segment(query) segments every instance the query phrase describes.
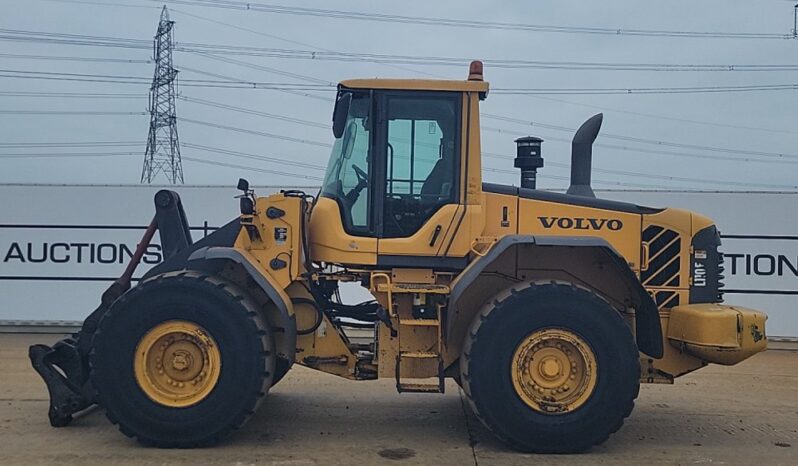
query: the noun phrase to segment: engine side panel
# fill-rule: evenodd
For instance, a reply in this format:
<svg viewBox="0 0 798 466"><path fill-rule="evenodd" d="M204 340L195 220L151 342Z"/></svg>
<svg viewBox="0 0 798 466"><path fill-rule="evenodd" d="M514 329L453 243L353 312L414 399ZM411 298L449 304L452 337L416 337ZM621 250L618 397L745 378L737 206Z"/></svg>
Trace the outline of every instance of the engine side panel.
<svg viewBox="0 0 798 466"><path fill-rule="evenodd" d="M577 237L589 236L602 238L624 257L632 270L639 273L640 265L640 236L642 216L638 214L546 201L520 198L518 209L518 234Z"/></svg>

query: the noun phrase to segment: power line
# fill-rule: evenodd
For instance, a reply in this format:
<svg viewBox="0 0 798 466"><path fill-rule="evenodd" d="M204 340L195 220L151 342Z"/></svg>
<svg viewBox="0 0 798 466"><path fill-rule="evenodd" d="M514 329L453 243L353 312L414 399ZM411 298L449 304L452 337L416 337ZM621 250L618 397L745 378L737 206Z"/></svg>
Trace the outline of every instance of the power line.
<svg viewBox="0 0 798 466"><path fill-rule="evenodd" d="M674 152L654 149L650 149L602 143L594 143L593 146L598 147L625 151L684 158L694 158L719 161L724 162L738 162L787 165L798 164L798 161L779 159L769 159L741 158L726 156L705 154ZM482 129L499 133L505 133L517 136L524 136L528 133L492 128L483 126ZM556 142L570 145L572 141L569 139L542 135L546 141L552 142Z"/></svg>
<svg viewBox="0 0 798 466"><path fill-rule="evenodd" d="M0 158L61 158L84 157L106 157L140 155L140 152L105 152L101 153L83 152L62 152L58 153L22 153L0 154Z"/></svg>
<svg viewBox="0 0 798 466"><path fill-rule="evenodd" d="M26 142L4 143L0 143L0 148L35 148L58 147L114 147L137 146L141 145L141 141L98 141L96 142Z"/></svg>
<svg viewBox="0 0 798 466"><path fill-rule="evenodd" d="M160 8L155 5L150 6L144 5L136 5L121 3L115 3L98 1L82 0L43 0L46 1L60 3L89 5L104 6L126 7L131 8L154 9Z"/></svg>
<svg viewBox="0 0 798 466"><path fill-rule="evenodd" d="M641 173L607 169L595 168L596 172L640 177L663 180L693 182L699 182L704 183L709 182L713 184L735 186L762 187L787 188L792 189L797 187L790 185L781 185L757 183L702 179L663 175ZM306 126L311 126L324 129L328 129L329 125L272 114L268 114L240 107L232 106L215 102L185 97L184 100L193 101L233 111L280 119L281 120ZM508 160L514 158L509 156L483 151L483 156ZM554 162L548 162L549 165L561 168L570 168L570 165ZM692 156L692 154L678 154L670 152L660 151L659 153L670 155ZM515 174L516 172L507 170L502 173ZM568 142L567 140L561 139L562 142ZM492 130L492 128L482 128ZM504 132L502 129L497 131ZM520 135L524 133L516 133ZM635 149L627 148L629 150ZM318 168L324 168L316 166Z"/></svg>
<svg viewBox="0 0 798 466"><path fill-rule="evenodd" d="M184 0L166 0L170 3L194 6L210 7L293 15L329 17L343 19L353 19L385 22L468 28L510 30L574 34L689 38L760 39L787 39L796 37L794 30L788 34L766 33L745 33L718 31L699 31L657 30L633 28L605 28L551 25L540 25L524 23L509 23L443 18L419 17L334 10L300 8L244 2L221 1L223 2L203 1L195 2ZM53 2L136 8L157 8L141 5L83 0L45 0ZM152 0L160 3L162 0Z"/></svg>
<svg viewBox="0 0 798 466"><path fill-rule="evenodd" d="M211 54L203 53L196 53L198 56L217 61L234 64L239 66L246 67L275 74L285 75L286 73L275 69L254 64L240 60L232 59ZM322 101L328 102L332 102L335 100L322 96L294 90L282 89L276 89L276 91L291 94ZM291 73L294 77L311 82L325 82L325 81L312 77ZM227 78L233 81L239 81L239 79L229 77Z"/></svg>
<svg viewBox="0 0 798 466"><path fill-rule="evenodd" d="M655 179L659 180L708 184L731 186L788 189L798 189L798 185L789 185L762 183L746 182L701 178L695 178L666 175L662 175L629 171L612 169L605 169L593 167L593 172L629 176L633 176L639 178ZM509 160L513 160L514 157L505 155L487 152L481 154L487 157ZM546 164L550 166L567 169L570 169L570 165L547 160Z"/></svg>
<svg viewBox="0 0 798 466"><path fill-rule="evenodd" d="M329 9L303 8L253 2L246 2L226 0L217 1L207 0L188 1L184 0L165 0L169 3L198 6L303 16L382 22L394 24L413 24L437 27L448 27L503 30L573 34L686 38L747 39L790 39L792 34L783 34L759 32L693 31L640 29L549 25L472 20L434 17L427 17L372 13Z"/></svg>
<svg viewBox="0 0 798 466"><path fill-rule="evenodd" d="M0 40L19 41L71 45L124 48L147 50L151 47L148 40L101 36L41 31L31 31L0 28Z"/></svg>
<svg viewBox="0 0 798 466"><path fill-rule="evenodd" d="M671 141L666 141L620 135L611 133L601 133L602 137L662 147L672 147L682 149L702 150L703 151L725 153L740 155L786 159L798 158L798 154L789 154L772 152L747 150L710 146L680 143ZM486 118L518 124L535 128L541 128L572 133L577 129L568 127L548 124L490 114L482 114ZM510 134L524 135L525 133L483 126L482 129L497 132L506 132Z"/></svg>
<svg viewBox="0 0 798 466"><path fill-rule="evenodd" d="M296 73L288 72L284 70L251 63L214 54L205 52L189 52L197 55L223 62L234 64L283 76L305 80L312 83L328 86L335 86L338 84L326 80Z"/></svg>
<svg viewBox="0 0 798 466"><path fill-rule="evenodd" d="M188 122L226 130L285 140L290 142L329 147L333 147L329 144L288 137L286 136L234 127L188 119L180 119ZM198 148L202 150L247 158L255 158L261 160L280 162L285 164L285 159L276 159L247 153L215 148L194 144L184 144L194 148ZM609 185L656 188L663 186L596 180L600 184L605 184ZM517 174L517 171L488 167L484 167L484 171L507 174ZM303 162L302 167L324 170L327 169L319 165L305 164ZM553 175L547 175L542 178L548 177L554 179L570 179L566 177L557 177Z"/></svg>
<svg viewBox="0 0 798 466"><path fill-rule="evenodd" d="M625 110L605 106L601 106L582 103L552 97L536 96L530 96L532 98L567 104L580 107L596 109L606 112L611 112L662 120L716 127L740 130L758 131L762 132L792 134L798 134L798 131L794 131L760 127L756 127L698 120L670 116L650 113Z"/></svg>
<svg viewBox="0 0 798 466"><path fill-rule="evenodd" d="M345 52L286 49L191 43L181 44L177 50L194 53L204 53L199 50L210 49L220 53L266 57L322 61L367 62L381 64L402 64L428 66L450 66L465 67L473 60L465 58ZM684 72L688 71L721 72L743 71L750 72L775 71L798 71L798 65L792 64L700 64L644 63L585 62L575 61L549 61L510 59L493 59L485 58L482 63L492 68L523 69L586 70L605 71L651 71Z"/></svg>
<svg viewBox="0 0 798 466"><path fill-rule="evenodd" d="M798 90L798 83L794 84L786 84L749 85L741 86L704 86L670 87L632 88L518 88L496 88L491 90L492 93L510 95L625 95L638 94L677 94L710 93L793 90Z"/></svg>
<svg viewBox="0 0 798 466"><path fill-rule="evenodd" d="M181 121L194 124L241 133L254 135L283 140L298 143L328 148L332 148L332 144L325 143L297 138L283 135L253 130L235 127L208 122L185 118L181 118Z"/></svg>
<svg viewBox="0 0 798 466"><path fill-rule="evenodd" d="M151 60L114 58L106 57L82 57L74 56L52 55L15 54L0 53L0 58L37 60L52 61L65 61L88 62L116 63L129 64L147 64L152 63Z"/></svg>
<svg viewBox="0 0 798 466"><path fill-rule="evenodd" d="M675 176L637 173L619 170L595 168L596 172L612 174L616 174L664 180L695 182L709 182L714 184L736 186L794 188L790 185L780 185L730 181L714 180L710 181L705 179L678 177L680 176ZM303 125L316 127L324 129L328 129L329 125L298 119L271 114L267 114L249 109L206 101L202 101L202 99L184 98L189 101L200 101L205 104L234 111L268 117ZM512 159L512 157L488 152L481 152L484 156L503 159ZM666 155L683 156L693 156L693 154L679 154L671 152L659 151L655 153ZM548 162L549 165L564 168L569 168L568 164L559 164L555 162ZM623 148L626 150L634 150L638 152L643 152L646 150L638 150L631 148ZM728 161L728 158L718 157L719 159ZM568 142L567 140L561 139L562 142ZM507 173L516 173L511 171L507 171ZM494 128L492 128L482 128L490 130ZM503 129L498 131L505 132ZM611 146L617 149L617 146ZM520 135L524 133L516 133Z"/></svg>
<svg viewBox="0 0 798 466"><path fill-rule="evenodd" d="M586 107L612 111L646 117L696 124L737 129L769 132L795 134L792 131L734 125L678 118L647 113L633 112L572 102L566 100L549 97L538 96L528 96L535 99L540 99L553 101ZM175 10L180 14L239 30L302 46L334 53L336 51L305 42L295 41L271 34L267 34L260 31L235 25L179 10ZM313 81L322 81L317 78L303 75L293 75L296 77ZM422 74L429 75L429 74L406 68L394 66L387 64L387 66L418 72ZM257 67L244 61L241 66L248 66L257 69Z"/></svg>
<svg viewBox="0 0 798 466"><path fill-rule="evenodd" d="M124 84L135 84L139 85L148 84L150 78L139 76L111 75L101 74L49 72L27 70L16 70L0 69L0 77L32 79L45 79L71 81L106 82ZM313 84L270 82L239 81L233 82L226 80L215 80L181 79L181 85L191 87L212 87L250 89L267 89L271 90L286 89L296 89L320 91L335 91L335 86Z"/></svg>
<svg viewBox="0 0 798 466"><path fill-rule="evenodd" d="M243 113L272 118L288 122L325 129L329 129L330 125L311 121L258 111L251 109L191 97L181 96L182 100ZM599 143L595 146L612 149L681 157L706 158L714 160L788 164L797 163L784 160L760 160L748 158L732 158L721 156L675 152L604 144ZM496 128L481 126L483 130L516 135L525 135L526 133ZM574 130L564 127L527 122L523 123L532 126L549 128L572 132ZM571 143L568 139L552 137L547 137L547 140L565 143ZM486 114L482 115L488 118L494 118L504 120L509 118ZM649 143L660 145L659 141L650 140ZM780 154L787 158L792 158L790 154ZM524 120L508 119L514 122L520 122ZM488 152L483 152L484 155L492 155ZM761 155L761 153L754 153L754 155ZM712 148L719 150L723 148ZM775 153L768 153L775 156ZM503 158L506 156L498 155Z"/></svg>
<svg viewBox="0 0 798 466"><path fill-rule="evenodd" d="M198 150L237 157L251 159L271 162L313 170L325 171L326 167L320 165L293 161L288 158L277 158L226 149L218 148L204 145L188 143L183 143L183 146L192 148Z"/></svg>
<svg viewBox="0 0 798 466"><path fill-rule="evenodd" d="M329 130L331 124L324 124L302 119L295 118L282 115L264 112L247 108L230 105L218 102L181 95L182 96L177 97L181 100L192 103L229 110L252 115L275 119L287 122L301 124L306 126Z"/></svg>
<svg viewBox="0 0 798 466"><path fill-rule="evenodd" d="M0 110L0 114L7 115L59 115L82 116L96 116L100 115L107 116L136 116L147 115L147 112L134 112L112 111L77 111L71 110L67 111L37 110Z"/></svg>
<svg viewBox="0 0 798 466"><path fill-rule="evenodd" d="M347 52L341 52L327 49L311 50L258 47L237 45L183 42L175 46L176 51L192 53L208 53L322 61L365 62L381 64L404 64L426 66L449 66L464 67L470 62L471 58ZM646 71L683 72L687 71L718 72L768 72L798 71L798 65L789 63L779 64L753 64L655 63L583 62L585 61L552 61L517 59L495 59L487 58L482 61L491 68L615 71ZM138 49L147 49L140 39L4 29L0 29L0 39L38 42L59 43L67 45L91 45L99 47L120 47ZM28 56L49 59L101 61L113 60L120 61L130 61L121 59L77 57ZM217 21L208 19L216 23L252 32L258 32ZM196 15L189 15L197 18L206 19ZM277 37L269 33L268 37ZM291 73L283 73L289 77Z"/></svg>
<svg viewBox="0 0 798 466"><path fill-rule="evenodd" d="M319 47L312 44L294 41L269 34L264 34L258 31L233 25L228 23L218 21L201 16L180 11L183 14L229 27L242 30L260 35L265 35L272 38L308 47L320 49L329 52L336 52L329 49ZM604 147L621 150L652 153L657 154L720 160L728 160L725 158L717 157L706 155L677 153L647 149L639 149L615 145L604 145ZM512 118L495 115L486 115L482 115L506 121L513 122L525 125L533 125L536 123ZM770 161L751 159L734 159L738 161L764 163L783 163L780 161ZM569 103L569 102L558 99L538 96L529 96L538 99L544 99ZM294 75L296 77L313 81L321 81L317 78L301 75ZM572 128L557 127L550 125L553 129L573 131ZM749 129L757 129L753 128L740 127L733 125L728 125L716 124L719 126L728 126L736 128ZM692 123L701 123L711 125L714 123L689 120L685 121ZM648 142L658 145L662 145L661 141L648 140ZM649 116L656 117L656 115L650 115ZM537 126L542 126L538 122Z"/></svg>
<svg viewBox="0 0 798 466"><path fill-rule="evenodd" d="M38 92L32 91L28 92L22 91L0 91L0 96L7 97L60 98L79 98L83 99L87 98L98 99L137 99L147 97L147 94L121 93L80 93L58 92Z"/></svg>
<svg viewBox="0 0 798 466"><path fill-rule="evenodd" d="M245 28L241 28L237 26L213 20L199 16L185 13L186 12L180 12L190 16L220 24L237 29L241 29L250 32L263 35L258 31ZM613 147L625 150L635 150L627 147L620 146L613 146ZM311 47L315 47L311 44L300 43L298 44ZM672 155L676 155L675 154L662 151L657 151L664 154ZM279 40L287 40L277 36L273 37ZM692 156L692 154L677 154L683 156ZM673 177L669 178L665 177L660 179L673 179L679 177ZM635 174L635 176L641 176L645 174ZM613 172L608 170L601 170L607 172ZM654 175L654 177L658 178L661 176ZM623 174L621 171L617 174ZM688 181L697 181L692 179ZM296 43L296 41L290 41ZM327 48L322 50L328 50ZM309 78L312 79L317 79L315 78Z"/></svg>
<svg viewBox="0 0 798 466"><path fill-rule="evenodd" d="M703 146L679 144L665 141L655 141L618 135L604 134L605 137L650 144L665 145L702 150L720 151L729 152L727 149ZM67 76L110 78L117 80L131 77L112 75L96 75L69 73L62 73L40 72L21 70L0 70L1 71L10 71L25 74L35 73L40 75L45 73L51 77L58 77ZM571 132L574 130L573 128L561 127L516 119L494 115L484 115L487 117L521 124ZM762 155L776 157L784 157L784 154L777 154L737 150L733 150L732 153L747 155ZM247 85L259 86L290 86L296 84L276 83L247 83ZM25 111L17 111L17 114L45 114L45 112ZM212 83L208 81L194 80L188 80L189 83L196 82L198 83L203 82L210 84ZM299 75L295 75L303 79L315 79L310 77ZM312 85L315 91L322 84ZM50 114L57 114L54 112L46 112ZM5 113L11 113L11 111L5 111ZM225 77L229 80L234 78Z"/></svg>
<svg viewBox="0 0 798 466"><path fill-rule="evenodd" d="M664 175L660 175L596 168L597 172L671 181L695 182L734 186L778 188L783 189L797 189L798 186L773 184L742 182L719 180L710 180ZM283 159L278 159L247 153L215 148L193 144L185 145L202 150L247 158L252 158L281 163L286 163L312 169L324 170L325 168L319 165L291 162L287 162ZM300 143L316 145L324 144L313 141L299 140L293 138L220 125L206 122L200 123L222 129L269 137L274 137ZM656 185L652 185L617 182L603 180L599 183L613 185L643 187L663 187ZM485 171L490 172L516 175L517 171L490 167L485 167ZM512 159L512 157L488 152L481 153L488 157L504 159ZM567 169L571 168L566 164L549 162L549 165ZM570 179L566 177L557 177L553 175L545 175L553 179ZM292 121L292 122L305 125L304 121Z"/></svg>
<svg viewBox="0 0 798 466"><path fill-rule="evenodd" d="M771 91L794 90L798 89L798 84L771 84L767 85L727 86L684 87L634 88L583 88L579 89L559 88L495 88L490 91L496 94L517 95L596 95L619 94L666 94ZM143 84L147 78L135 76L49 72L44 72L28 70L6 70L0 69L0 77L97 82L108 82L124 84ZM336 91L336 87L325 84L312 84L269 82L189 79L181 81L181 85L193 87L229 88L246 89L289 90Z"/></svg>
<svg viewBox="0 0 798 466"><path fill-rule="evenodd" d="M200 163L229 168L233 168L246 170L292 177L318 181L323 181L323 178L314 176L280 171L272 170L249 166L239 165L207 160L184 156L183 160Z"/></svg>
<svg viewBox="0 0 798 466"><path fill-rule="evenodd" d="M798 71L798 65L792 64L683 64L661 63L628 63L526 60L514 59L486 59L482 60L485 65L492 68L521 69L587 70L602 71L664 71L673 72L682 71L725 72L742 71L751 72L774 71ZM291 59L302 59L320 61L367 62L381 64L404 64L428 66L452 66L460 68L467 66L473 59L467 58L439 57L326 51L263 48L201 44L185 44L181 50L196 53L205 53L192 50L194 48L214 48L220 53L225 53Z"/></svg>
<svg viewBox="0 0 798 466"><path fill-rule="evenodd" d="M257 30L225 22L199 15L190 13L180 10L172 10L179 13L179 14L238 30L251 33L284 42L329 52L336 52L333 50L315 45L282 37ZM386 66L396 69L410 71L412 70L403 66L388 64ZM247 63L247 65L258 66L256 65ZM422 72L416 72L422 74L429 74ZM316 78L311 78L311 80L318 79Z"/></svg>

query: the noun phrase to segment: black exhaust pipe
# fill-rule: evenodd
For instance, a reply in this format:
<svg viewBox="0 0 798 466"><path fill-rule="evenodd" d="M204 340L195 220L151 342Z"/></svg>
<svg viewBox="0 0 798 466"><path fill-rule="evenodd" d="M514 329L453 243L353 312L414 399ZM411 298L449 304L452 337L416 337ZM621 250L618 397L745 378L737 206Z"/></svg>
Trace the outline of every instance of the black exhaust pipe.
<svg viewBox="0 0 798 466"><path fill-rule="evenodd" d="M593 116L583 123L576 132L572 140L571 175L571 184L567 191L567 194L596 198L591 186L592 152L592 146L600 130L604 114L600 113Z"/></svg>

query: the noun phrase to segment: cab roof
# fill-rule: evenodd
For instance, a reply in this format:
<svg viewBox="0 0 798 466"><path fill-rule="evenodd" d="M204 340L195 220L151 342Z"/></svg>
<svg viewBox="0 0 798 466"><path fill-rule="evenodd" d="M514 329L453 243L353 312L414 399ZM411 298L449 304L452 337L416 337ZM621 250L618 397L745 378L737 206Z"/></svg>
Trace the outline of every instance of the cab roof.
<svg viewBox="0 0 798 466"><path fill-rule="evenodd" d="M400 90L417 90L440 91L471 92L487 93L489 88L489 83L481 80L444 80L422 79L396 79L375 78L371 79L349 79L340 82L339 86L344 88L353 89L377 89Z"/></svg>

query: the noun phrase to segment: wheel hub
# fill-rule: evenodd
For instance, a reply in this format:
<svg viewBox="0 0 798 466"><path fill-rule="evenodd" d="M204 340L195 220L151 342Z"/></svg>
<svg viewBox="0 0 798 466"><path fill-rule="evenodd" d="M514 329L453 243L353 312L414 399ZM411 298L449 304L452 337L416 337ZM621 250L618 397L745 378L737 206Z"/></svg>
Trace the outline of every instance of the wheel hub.
<svg viewBox="0 0 798 466"><path fill-rule="evenodd" d="M184 407L196 404L208 396L217 383L221 366L221 355L218 347L212 337L198 325L187 321L167 321L159 324L150 330L138 343L134 361L135 377L139 386L149 398L156 402L169 407Z"/></svg>
<svg viewBox="0 0 798 466"><path fill-rule="evenodd" d="M562 329L544 329L533 333L521 341L517 347L512 360L511 373L515 390L519 397L534 410L550 414L573 411L583 405L589 398L595 388L597 377L597 364L595 355L586 341L572 332Z"/></svg>

